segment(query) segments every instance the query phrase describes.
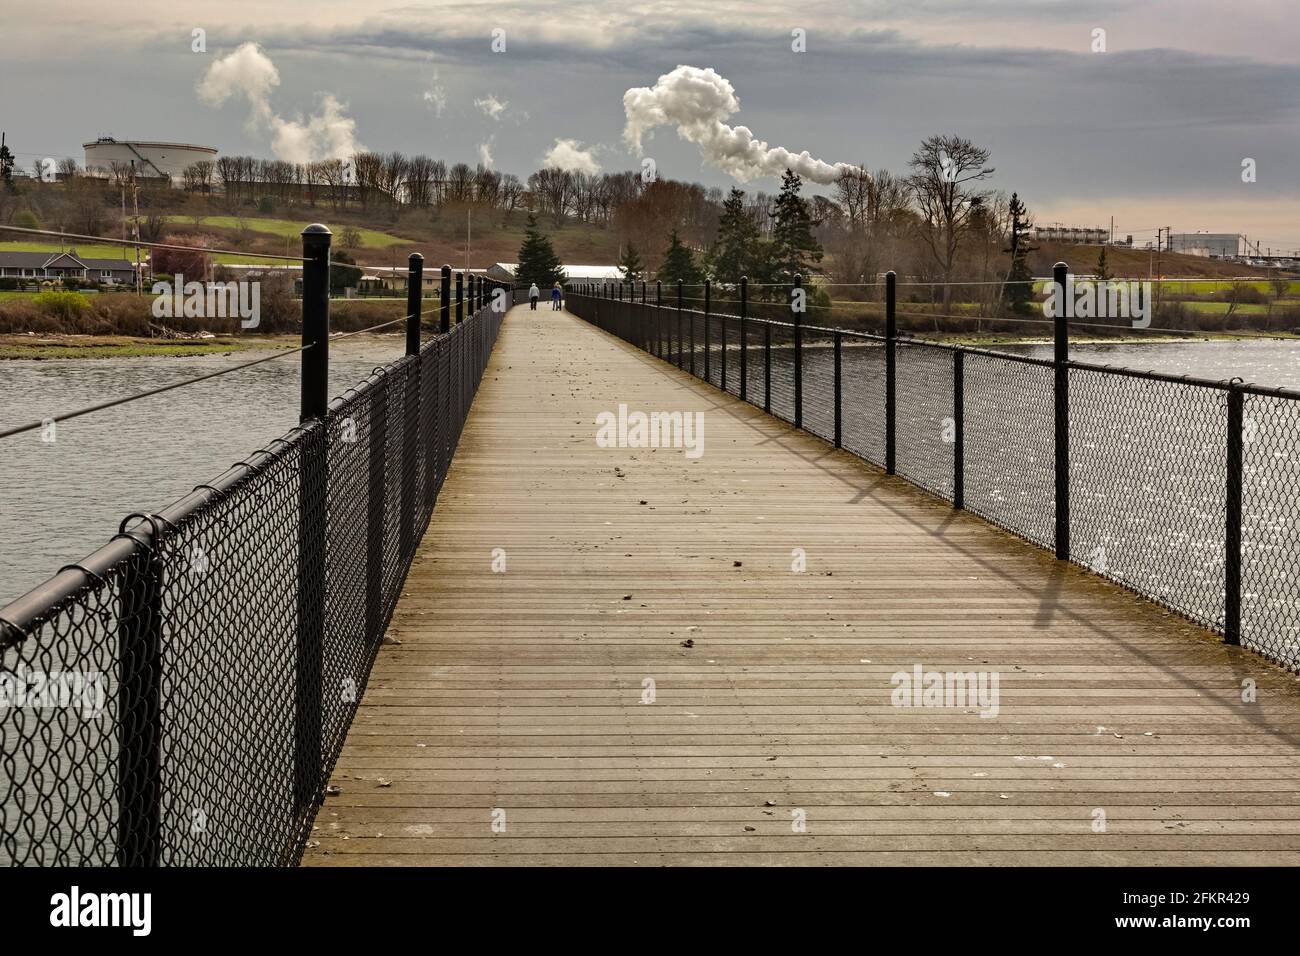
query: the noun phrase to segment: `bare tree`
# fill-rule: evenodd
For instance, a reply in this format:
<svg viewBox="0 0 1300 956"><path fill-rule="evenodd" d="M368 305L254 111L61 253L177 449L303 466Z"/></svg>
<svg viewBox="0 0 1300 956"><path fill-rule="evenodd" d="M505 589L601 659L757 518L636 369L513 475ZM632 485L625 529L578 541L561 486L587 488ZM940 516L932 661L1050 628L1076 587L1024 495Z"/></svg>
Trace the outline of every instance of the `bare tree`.
<svg viewBox="0 0 1300 956"><path fill-rule="evenodd" d="M953 266L963 240L970 230L972 215L982 204L985 194L972 188L970 184L986 179L995 170L987 165L990 152L959 136L940 135L927 137L908 163L912 171L906 182L921 216L918 235L937 266L943 282L951 281ZM943 302L946 309L950 300L950 288L944 285Z"/></svg>

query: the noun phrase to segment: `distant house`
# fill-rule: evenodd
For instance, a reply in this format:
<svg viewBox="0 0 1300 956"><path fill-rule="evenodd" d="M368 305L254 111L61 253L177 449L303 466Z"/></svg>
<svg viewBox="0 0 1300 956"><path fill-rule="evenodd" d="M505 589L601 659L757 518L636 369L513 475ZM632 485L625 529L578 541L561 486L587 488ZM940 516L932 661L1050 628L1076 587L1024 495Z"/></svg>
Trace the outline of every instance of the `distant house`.
<svg viewBox="0 0 1300 956"><path fill-rule="evenodd" d="M34 282L71 279L87 282L105 284L134 284L134 263L124 259L98 259L81 257L72 252L53 253L43 252L16 252L0 251L0 278L28 279Z"/></svg>

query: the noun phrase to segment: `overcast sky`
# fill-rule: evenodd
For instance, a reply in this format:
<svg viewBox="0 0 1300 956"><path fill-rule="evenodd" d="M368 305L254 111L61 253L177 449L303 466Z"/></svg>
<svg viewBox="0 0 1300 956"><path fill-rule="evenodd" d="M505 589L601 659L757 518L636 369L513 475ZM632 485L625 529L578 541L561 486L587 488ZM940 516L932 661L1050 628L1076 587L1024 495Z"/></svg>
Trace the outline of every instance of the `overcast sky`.
<svg viewBox="0 0 1300 956"><path fill-rule="evenodd" d="M640 156L625 138L625 91L650 86L682 64L713 71L731 84L738 106L724 122L751 129L755 139L824 161L904 170L913 148L929 133L961 134L992 150L993 187L1022 194L1039 222L1110 225L1144 243L1157 227L1246 233L1273 247L1300 248L1300 5L1292 0L843 0L835 2L631 2L627 0L401 3L378 0L223 0L219 3L142 0L110 7L86 0L48 0L23 7L5 0L0 122L24 167L45 156L83 158L81 143L100 135L192 142L269 157L278 149L328 151L342 130L368 149L427 153L454 162L487 159L499 170L526 176L551 155L568 164L613 170L639 168ZM735 180L669 123L647 132L641 145L664 176L726 187ZM250 41L279 81L263 85L260 108L225 71L205 98L198 89L215 65ZM194 29L205 29L207 52L191 52ZM1256 161L1256 183L1242 183L1242 161ZM806 31L806 53L790 49L795 29ZM745 185L773 191L776 180L763 176ZM505 51L492 52L492 34L505 30ZM1105 52L1094 52L1096 30L1104 30Z"/></svg>

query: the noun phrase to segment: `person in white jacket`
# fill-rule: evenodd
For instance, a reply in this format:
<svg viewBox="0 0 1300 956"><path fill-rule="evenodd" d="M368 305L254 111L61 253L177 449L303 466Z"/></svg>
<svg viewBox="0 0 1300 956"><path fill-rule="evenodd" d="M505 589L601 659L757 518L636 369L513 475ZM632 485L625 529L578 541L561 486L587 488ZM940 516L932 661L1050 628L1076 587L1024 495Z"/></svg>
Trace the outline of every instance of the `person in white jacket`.
<svg viewBox="0 0 1300 956"><path fill-rule="evenodd" d="M531 284L529 291L530 303L530 310L536 311L540 293L537 285L535 282Z"/></svg>

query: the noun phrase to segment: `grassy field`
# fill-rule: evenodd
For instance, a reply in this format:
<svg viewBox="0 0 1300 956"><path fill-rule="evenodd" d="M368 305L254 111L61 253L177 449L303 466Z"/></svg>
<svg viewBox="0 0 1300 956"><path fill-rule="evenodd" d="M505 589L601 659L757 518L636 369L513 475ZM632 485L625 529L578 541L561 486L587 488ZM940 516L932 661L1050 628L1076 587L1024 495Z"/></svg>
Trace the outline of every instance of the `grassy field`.
<svg viewBox="0 0 1300 956"><path fill-rule="evenodd" d="M55 253L75 249L78 256L82 257L106 259L124 259L134 262L134 247L103 244L75 244L61 246L57 243L16 241L12 242L0 241L0 252L40 252ZM265 261L251 254L221 254L211 257L217 262L227 264L236 264ZM142 259L148 250L142 249Z"/></svg>
<svg viewBox="0 0 1300 956"><path fill-rule="evenodd" d="M243 229L277 236L287 239L296 240L300 238L302 231L310 222L274 218L223 216L198 216L198 222L191 216L173 215L167 217L169 221L182 225L197 225L236 230ZM370 228L357 227L360 234L363 248L382 248L408 242L400 237ZM344 226L330 226L335 234L335 244L339 242Z"/></svg>

